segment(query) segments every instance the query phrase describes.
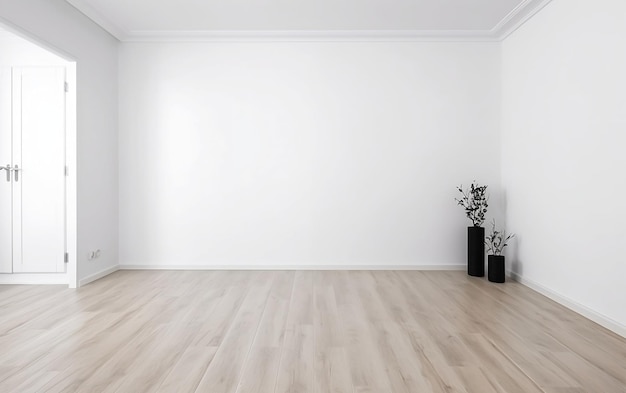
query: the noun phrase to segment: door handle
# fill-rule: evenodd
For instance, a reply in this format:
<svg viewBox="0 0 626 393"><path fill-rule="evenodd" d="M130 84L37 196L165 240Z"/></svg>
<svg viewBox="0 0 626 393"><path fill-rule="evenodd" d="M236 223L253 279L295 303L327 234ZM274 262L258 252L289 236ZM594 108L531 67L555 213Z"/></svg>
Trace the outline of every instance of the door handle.
<svg viewBox="0 0 626 393"><path fill-rule="evenodd" d="M8 165L4 167L0 167L0 169L5 170L6 172L6 178L7 182L10 182L11 180L11 176L10 174L11 170L11 166L10 164L6 164Z"/></svg>
<svg viewBox="0 0 626 393"><path fill-rule="evenodd" d="M15 182L18 182L19 180L19 172L20 170L18 165L15 165L14 170L14 176Z"/></svg>

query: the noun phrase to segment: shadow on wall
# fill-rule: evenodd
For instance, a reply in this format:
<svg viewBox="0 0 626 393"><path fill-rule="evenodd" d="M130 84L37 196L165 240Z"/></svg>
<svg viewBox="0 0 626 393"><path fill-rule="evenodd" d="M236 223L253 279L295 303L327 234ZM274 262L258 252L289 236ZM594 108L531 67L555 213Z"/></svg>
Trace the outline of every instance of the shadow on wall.
<svg viewBox="0 0 626 393"><path fill-rule="evenodd" d="M515 237L509 242L508 246L504 249L503 253L506 257L505 262L508 266L507 272L510 274L516 274L521 276L523 273L523 265L519 258L519 252L520 234L513 229L509 227L507 218L508 204L508 195L506 189L502 188L500 191L495 193L495 197L491 196L497 203L497 210L494 215L496 217L505 217L501 222L502 228L507 233L514 233Z"/></svg>
<svg viewBox="0 0 626 393"><path fill-rule="evenodd" d="M510 272L518 275L523 277L523 264L519 257L519 246L522 240L521 236L516 233L515 241L511 244L509 248L508 253L511 263L510 268Z"/></svg>

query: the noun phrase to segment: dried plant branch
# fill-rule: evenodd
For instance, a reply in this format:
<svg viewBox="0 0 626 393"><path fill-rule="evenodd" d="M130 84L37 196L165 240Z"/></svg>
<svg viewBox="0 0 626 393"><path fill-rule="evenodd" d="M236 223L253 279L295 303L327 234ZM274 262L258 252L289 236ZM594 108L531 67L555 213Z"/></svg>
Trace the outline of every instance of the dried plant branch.
<svg viewBox="0 0 626 393"><path fill-rule="evenodd" d="M508 241L516 235L512 233L507 235L503 229L501 232L496 229L496 224L495 219L492 222L492 230L490 234L485 238L485 246L486 244L488 254L493 255L501 255L504 248L508 245Z"/></svg>
<svg viewBox="0 0 626 393"><path fill-rule="evenodd" d="M479 227L484 223L488 205L487 186L480 186L474 181L467 190L464 190L462 185L456 188L461 193L462 197L459 199L455 198L456 203L465 209L466 215L472 222L473 226Z"/></svg>

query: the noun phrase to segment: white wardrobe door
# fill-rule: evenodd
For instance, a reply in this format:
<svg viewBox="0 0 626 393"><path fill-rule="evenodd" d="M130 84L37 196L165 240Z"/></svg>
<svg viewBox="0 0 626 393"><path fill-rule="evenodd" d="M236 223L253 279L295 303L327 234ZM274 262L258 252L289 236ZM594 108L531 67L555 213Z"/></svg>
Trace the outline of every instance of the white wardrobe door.
<svg viewBox="0 0 626 393"><path fill-rule="evenodd" d="M0 273L12 273L12 196L12 185L10 181L7 181L7 171L0 169ZM12 162L11 147L12 149L11 134L11 68L9 67L0 67L0 167L9 166Z"/></svg>
<svg viewBox="0 0 626 393"><path fill-rule="evenodd" d="M64 260L65 248L65 121L65 69L57 67L13 68L13 164L21 169L13 174L13 270L16 274L20 272L37 273L63 272L65 268Z"/></svg>

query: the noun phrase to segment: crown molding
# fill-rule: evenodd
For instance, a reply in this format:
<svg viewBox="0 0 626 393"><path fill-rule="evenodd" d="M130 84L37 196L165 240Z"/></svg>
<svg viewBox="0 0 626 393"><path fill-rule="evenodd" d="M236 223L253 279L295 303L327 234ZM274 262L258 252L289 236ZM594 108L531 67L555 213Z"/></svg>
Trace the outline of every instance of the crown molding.
<svg viewBox="0 0 626 393"><path fill-rule="evenodd" d="M132 31L121 41L128 42L416 42L468 42L487 42L498 41L492 36L490 31L459 31L443 30L439 31L413 30L266 30L244 31L227 31L209 30L207 31Z"/></svg>
<svg viewBox="0 0 626 393"><path fill-rule="evenodd" d="M125 29L114 23L103 15L84 0L65 0L67 2L102 28L120 41L124 41L128 38Z"/></svg>
<svg viewBox="0 0 626 393"><path fill-rule="evenodd" d="M553 0L524 0L492 29L491 33L494 37L498 37L498 41L502 41L514 32L529 20L542 9L549 4Z"/></svg>
<svg viewBox="0 0 626 393"><path fill-rule="evenodd" d="M128 31L112 22L91 6L84 0L65 0L70 4L122 42L497 42L502 41L553 0L524 0L495 26L489 30L248 30L162 31Z"/></svg>

